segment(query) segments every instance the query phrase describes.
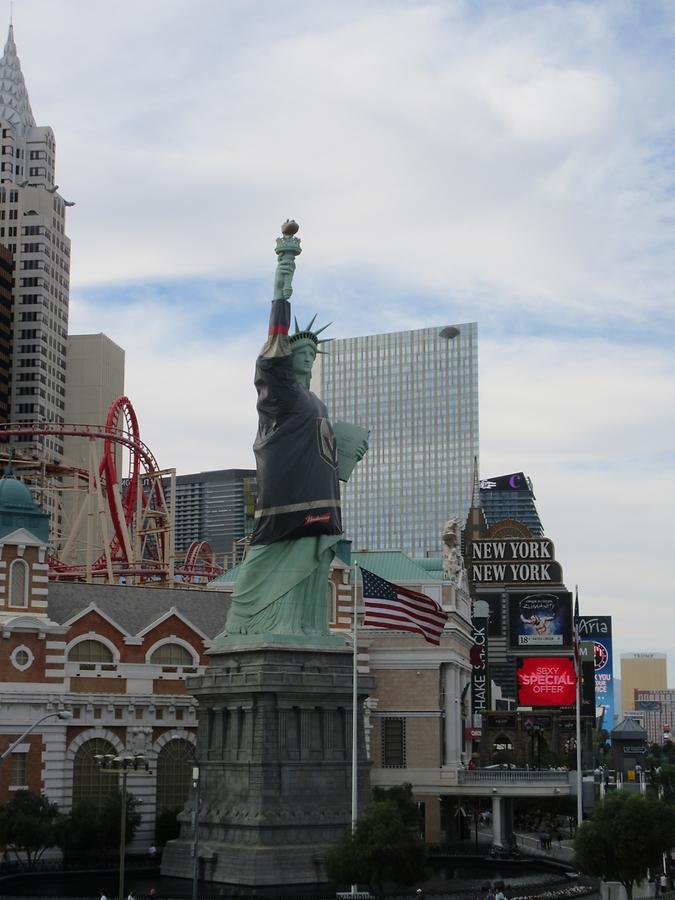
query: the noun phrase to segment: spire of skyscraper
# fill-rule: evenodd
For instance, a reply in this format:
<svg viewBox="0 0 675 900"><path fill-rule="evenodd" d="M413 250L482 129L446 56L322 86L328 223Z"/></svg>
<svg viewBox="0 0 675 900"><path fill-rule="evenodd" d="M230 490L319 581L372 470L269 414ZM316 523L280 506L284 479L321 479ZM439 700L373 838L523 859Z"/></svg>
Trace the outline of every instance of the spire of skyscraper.
<svg viewBox="0 0 675 900"><path fill-rule="evenodd" d="M32 113L31 107L14 40L13 25L10 24L6 43L0 65L0 118L10 123L16 128L21 130L35 126L35 120Z"/></svg>

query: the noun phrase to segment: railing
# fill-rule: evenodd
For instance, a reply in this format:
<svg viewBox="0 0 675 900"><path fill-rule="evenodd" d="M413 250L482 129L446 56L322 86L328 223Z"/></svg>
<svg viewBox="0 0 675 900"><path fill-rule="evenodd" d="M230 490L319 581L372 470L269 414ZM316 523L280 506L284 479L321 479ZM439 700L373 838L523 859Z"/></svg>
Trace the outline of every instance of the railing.
<svg viewBox="0 0 675 900"><path fill-rule="evenodd" d="M524 784L538 784L565 785L569 784L569 773L549 770L497 769L479 769L475 770L459 770L458 775L458 781L459 785Z"/></svg>

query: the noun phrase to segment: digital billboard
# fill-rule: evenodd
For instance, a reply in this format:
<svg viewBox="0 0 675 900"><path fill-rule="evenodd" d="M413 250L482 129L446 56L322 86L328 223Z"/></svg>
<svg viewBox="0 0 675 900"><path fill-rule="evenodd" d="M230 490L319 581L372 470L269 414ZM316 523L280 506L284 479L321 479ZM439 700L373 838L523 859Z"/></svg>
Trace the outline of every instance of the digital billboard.
<svg viewBox="0 0 675 900"><path fill-rule="evenodd" d="M596 706L604 708L601 727L610 733L614 725L614 697L612 641L611 616L580 616L579 621L579 634L581 642L593 641L594 645L595 697Z"/></svg>
<svg viewBox="0 0 675 900"><path fill-rule="evenodd" d="M502 491L508 490L519 491L528 491L532 489L528 479L523 472L519 472L492 478L484 479L479 482L480 490L487 491L495 490Z"/></svg>
<svg viewBox="0 0 675 900"><path fill-rule="evenodd" d="M511 649L522 650L569 649L572 645L572 602L571 593L564 591L545 592L529 591L509 592L509 605L509 642Z"/></svg>
<svg viewBox="0 0 675 900"><path fill-rule="evenodd" d="M519 661L516 673L518 686L518 702L520 706L567 706L574 705L576 700L576 679L573 660L565 657L526 657Z"/></svg>

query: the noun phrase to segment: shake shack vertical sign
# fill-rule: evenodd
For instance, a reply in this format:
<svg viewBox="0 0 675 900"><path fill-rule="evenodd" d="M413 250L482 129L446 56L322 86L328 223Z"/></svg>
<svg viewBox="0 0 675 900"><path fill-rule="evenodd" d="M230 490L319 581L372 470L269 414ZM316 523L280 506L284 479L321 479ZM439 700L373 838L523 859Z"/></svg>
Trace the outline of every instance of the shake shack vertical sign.
<svg viewBox="0 0 675 900"><path fill-rule="evenodd" d="M470 561L470 580L475 584L562 584L562 572L560 564L556 562L553 542L548 539L505 539L499 540L482 539L471 542Z"/></svg>
<svg viewBox="0 0 675 900"><path fill-rule="evenodd" d="M489 707L487 654L488 650L487 638L489 618L475 617L472 620L472 627L473 645L470 655L472 667L472 712L474 716L488 711Z"/></svg>

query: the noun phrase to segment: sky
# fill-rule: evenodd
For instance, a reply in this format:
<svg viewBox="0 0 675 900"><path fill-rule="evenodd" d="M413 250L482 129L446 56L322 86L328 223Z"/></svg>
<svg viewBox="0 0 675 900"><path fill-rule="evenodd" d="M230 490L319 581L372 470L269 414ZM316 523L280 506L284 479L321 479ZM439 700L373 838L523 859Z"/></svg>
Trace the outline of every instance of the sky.
<svg viewBox="0 0 675 900"><path fill-rule="evenodd" d="M59 193L77 205L68 210L67 231L72 240L70 332L104 332L126 350L126 390L139 416L142 437L163 467L185 472L253 465L251 447L256 425L251 369L266 328L279 225L289 216L300 222L303 248L294 282L294 309L333 322L332 337L477 321L479 330L480 466L483 478L521 470L531 477L546 535L553 539L568 587L579 586L581 613L614 616L615 652L669 652L675 628L675 599L670 564L675 552L675 310L675 105L672 100L675 5L665 0L602 2L329 0L274 3L263 0L14 0L13 19L16 43L36 122L56 131Z"/></svg>

